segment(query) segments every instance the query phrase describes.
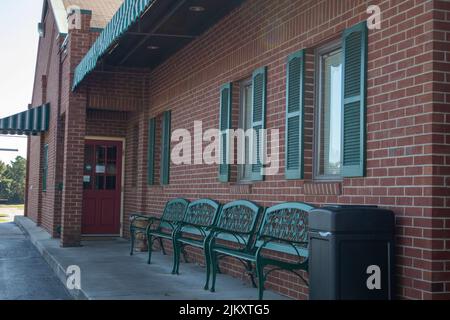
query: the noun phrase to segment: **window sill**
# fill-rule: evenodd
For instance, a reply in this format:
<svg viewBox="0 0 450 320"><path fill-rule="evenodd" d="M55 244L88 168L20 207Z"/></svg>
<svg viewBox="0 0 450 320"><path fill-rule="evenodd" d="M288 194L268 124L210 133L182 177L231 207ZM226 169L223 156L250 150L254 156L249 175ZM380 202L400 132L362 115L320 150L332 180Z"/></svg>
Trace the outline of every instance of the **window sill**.
<svg viewBox="0 0 450 320"><path fill-rule="evenodd" d="M248 181L250 182L243 182L232 184L230 186L230 193L233 194L238 195L242 195L251 194L252 192L252 182Z"/></svg>
<svg viewBox="0 0 450 320"><path fill-rule="evenodd" d="M330 182L319 182L305 183L304 186L304 194L307 195L311 195L316 196L323 195L338 196L342 194L342 183L340 182L332 182L328 181Z"/></svg>

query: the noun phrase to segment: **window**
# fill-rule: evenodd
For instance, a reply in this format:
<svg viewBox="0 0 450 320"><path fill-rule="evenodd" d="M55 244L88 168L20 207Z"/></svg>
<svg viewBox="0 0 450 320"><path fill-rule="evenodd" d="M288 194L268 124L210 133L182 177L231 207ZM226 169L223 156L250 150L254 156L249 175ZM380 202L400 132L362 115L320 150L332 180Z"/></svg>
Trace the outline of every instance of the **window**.
<svg viewBox="0 0 450 320"><path fill-rule="evenodd" d="M253 95L252 86L252 79L244 80L240 85L239 121L239 128L245 132L252 128L252 93ZM240 164L238 168L238 181L250 181L252 178L252 167L250 155L251 150L250 145L250 137L245 134L244 150L245 164Z"/></svg>
<svg viewBox="0 0 450 320"><path fill-rule="evenodd" d="M318 70L317 95L316 133L315 150L316 167L315 174L316 178L321 179L335 179L341 177L342 129L342 82L343 60L342 50L339 42L319 49L317 53L316 61Z"/></svg>

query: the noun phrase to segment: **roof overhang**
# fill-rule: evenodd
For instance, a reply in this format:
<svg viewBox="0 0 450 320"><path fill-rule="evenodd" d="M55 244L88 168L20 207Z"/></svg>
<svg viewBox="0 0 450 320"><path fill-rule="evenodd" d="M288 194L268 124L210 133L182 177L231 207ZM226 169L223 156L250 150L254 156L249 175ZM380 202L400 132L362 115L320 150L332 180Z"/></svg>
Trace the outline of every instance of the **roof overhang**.
<svg viewBox="0 0 450 320"><path fill-rule="evenodd" d="M56 24L60 35L66 35L68 32L68 17L67 19L68 14L62 0L49 0L51 7L52 7L55 18Z"/></svg>
<svg viewBox="0 0 450 320"><path fill-rule="evenodd" d="M44 132L48 131L49 127L50 115L50 104L46 104L41 106L34 108L28 110L11 116L6 118L0 119L0 134L25 135L37 135Z"/></svg>
<svg viewBox="0 0 450 320"><path fill-rule="evenodd" d="M73 91L77 88L85 78L89 74L100 65L104 67L112 66L136 68L153 68L160 64L177 51L202 34L245 0L126 0L102 32L76 69L73 84Z"/></svg>

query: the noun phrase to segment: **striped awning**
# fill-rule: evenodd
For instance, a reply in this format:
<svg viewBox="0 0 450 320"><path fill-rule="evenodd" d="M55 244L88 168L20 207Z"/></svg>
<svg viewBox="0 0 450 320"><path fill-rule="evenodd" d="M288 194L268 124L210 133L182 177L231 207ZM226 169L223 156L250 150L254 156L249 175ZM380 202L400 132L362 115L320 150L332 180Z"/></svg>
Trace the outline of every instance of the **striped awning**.
<svg viewBox="0 0 450 320"><path fill-rule="evenodd" d="M72 88L74 91L87 75L95 69L99 60L119 39L141 16L155 0L126 0L115 14L111 20L103 30L93 45L76 68Z"/></svg>
<svg viewBox="0 0 450 320"><path fill-rule="evenodd" d="M6 118L0 119L0 134L26 135L36 135L43 132L47 131L49 127L50 113L50 104L46 104L41 106L34 108L28 110L11 116Z"/></svg>

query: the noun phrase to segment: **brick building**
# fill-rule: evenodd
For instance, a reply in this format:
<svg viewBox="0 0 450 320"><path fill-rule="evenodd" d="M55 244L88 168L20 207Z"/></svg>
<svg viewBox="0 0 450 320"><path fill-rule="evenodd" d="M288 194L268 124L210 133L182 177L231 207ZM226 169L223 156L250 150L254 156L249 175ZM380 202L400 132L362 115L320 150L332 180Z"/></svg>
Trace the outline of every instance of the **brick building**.
<svg viewBox="0 0 450 320"><path fill-rule="evenodd" d="M266 206L285 201L304 201L318 206L331 203L376 205L394 210L396 217L396 294L401 299L450 299L450 2L434 0L278 0L213 1L199 0L124 0L44 0L32 107L49 106L49 122L39 130L29 127L29 147L26 214L55 237L60 237L63 247L78 246L83 235L128 236L128 219L131 212L159 214L168 198L183 197L188 199L211 198L223 202L245 198ZM202 121L203 130L215 128L257 128L278 129L280 134L279 174L262 177L253 165L177 164L170 160L170 132L184 128L194 133L194 121ZM275 272L269 280L268 287L294 298L306 299L308 291L297 278L283 272ZM377 5L381 10L380 29L367 28L368 5ZM237 277L243 277L240 265L229 262L223 270ZM219 127L220 115L231 114L230 120ZM202 263L202 256L193 249L189 254ZM67 9L75 4L74 10L74 14L67 16ZM31 116L29 111L23 117L23 126ZM38 120L45 119L45 111Z"/></svg>

